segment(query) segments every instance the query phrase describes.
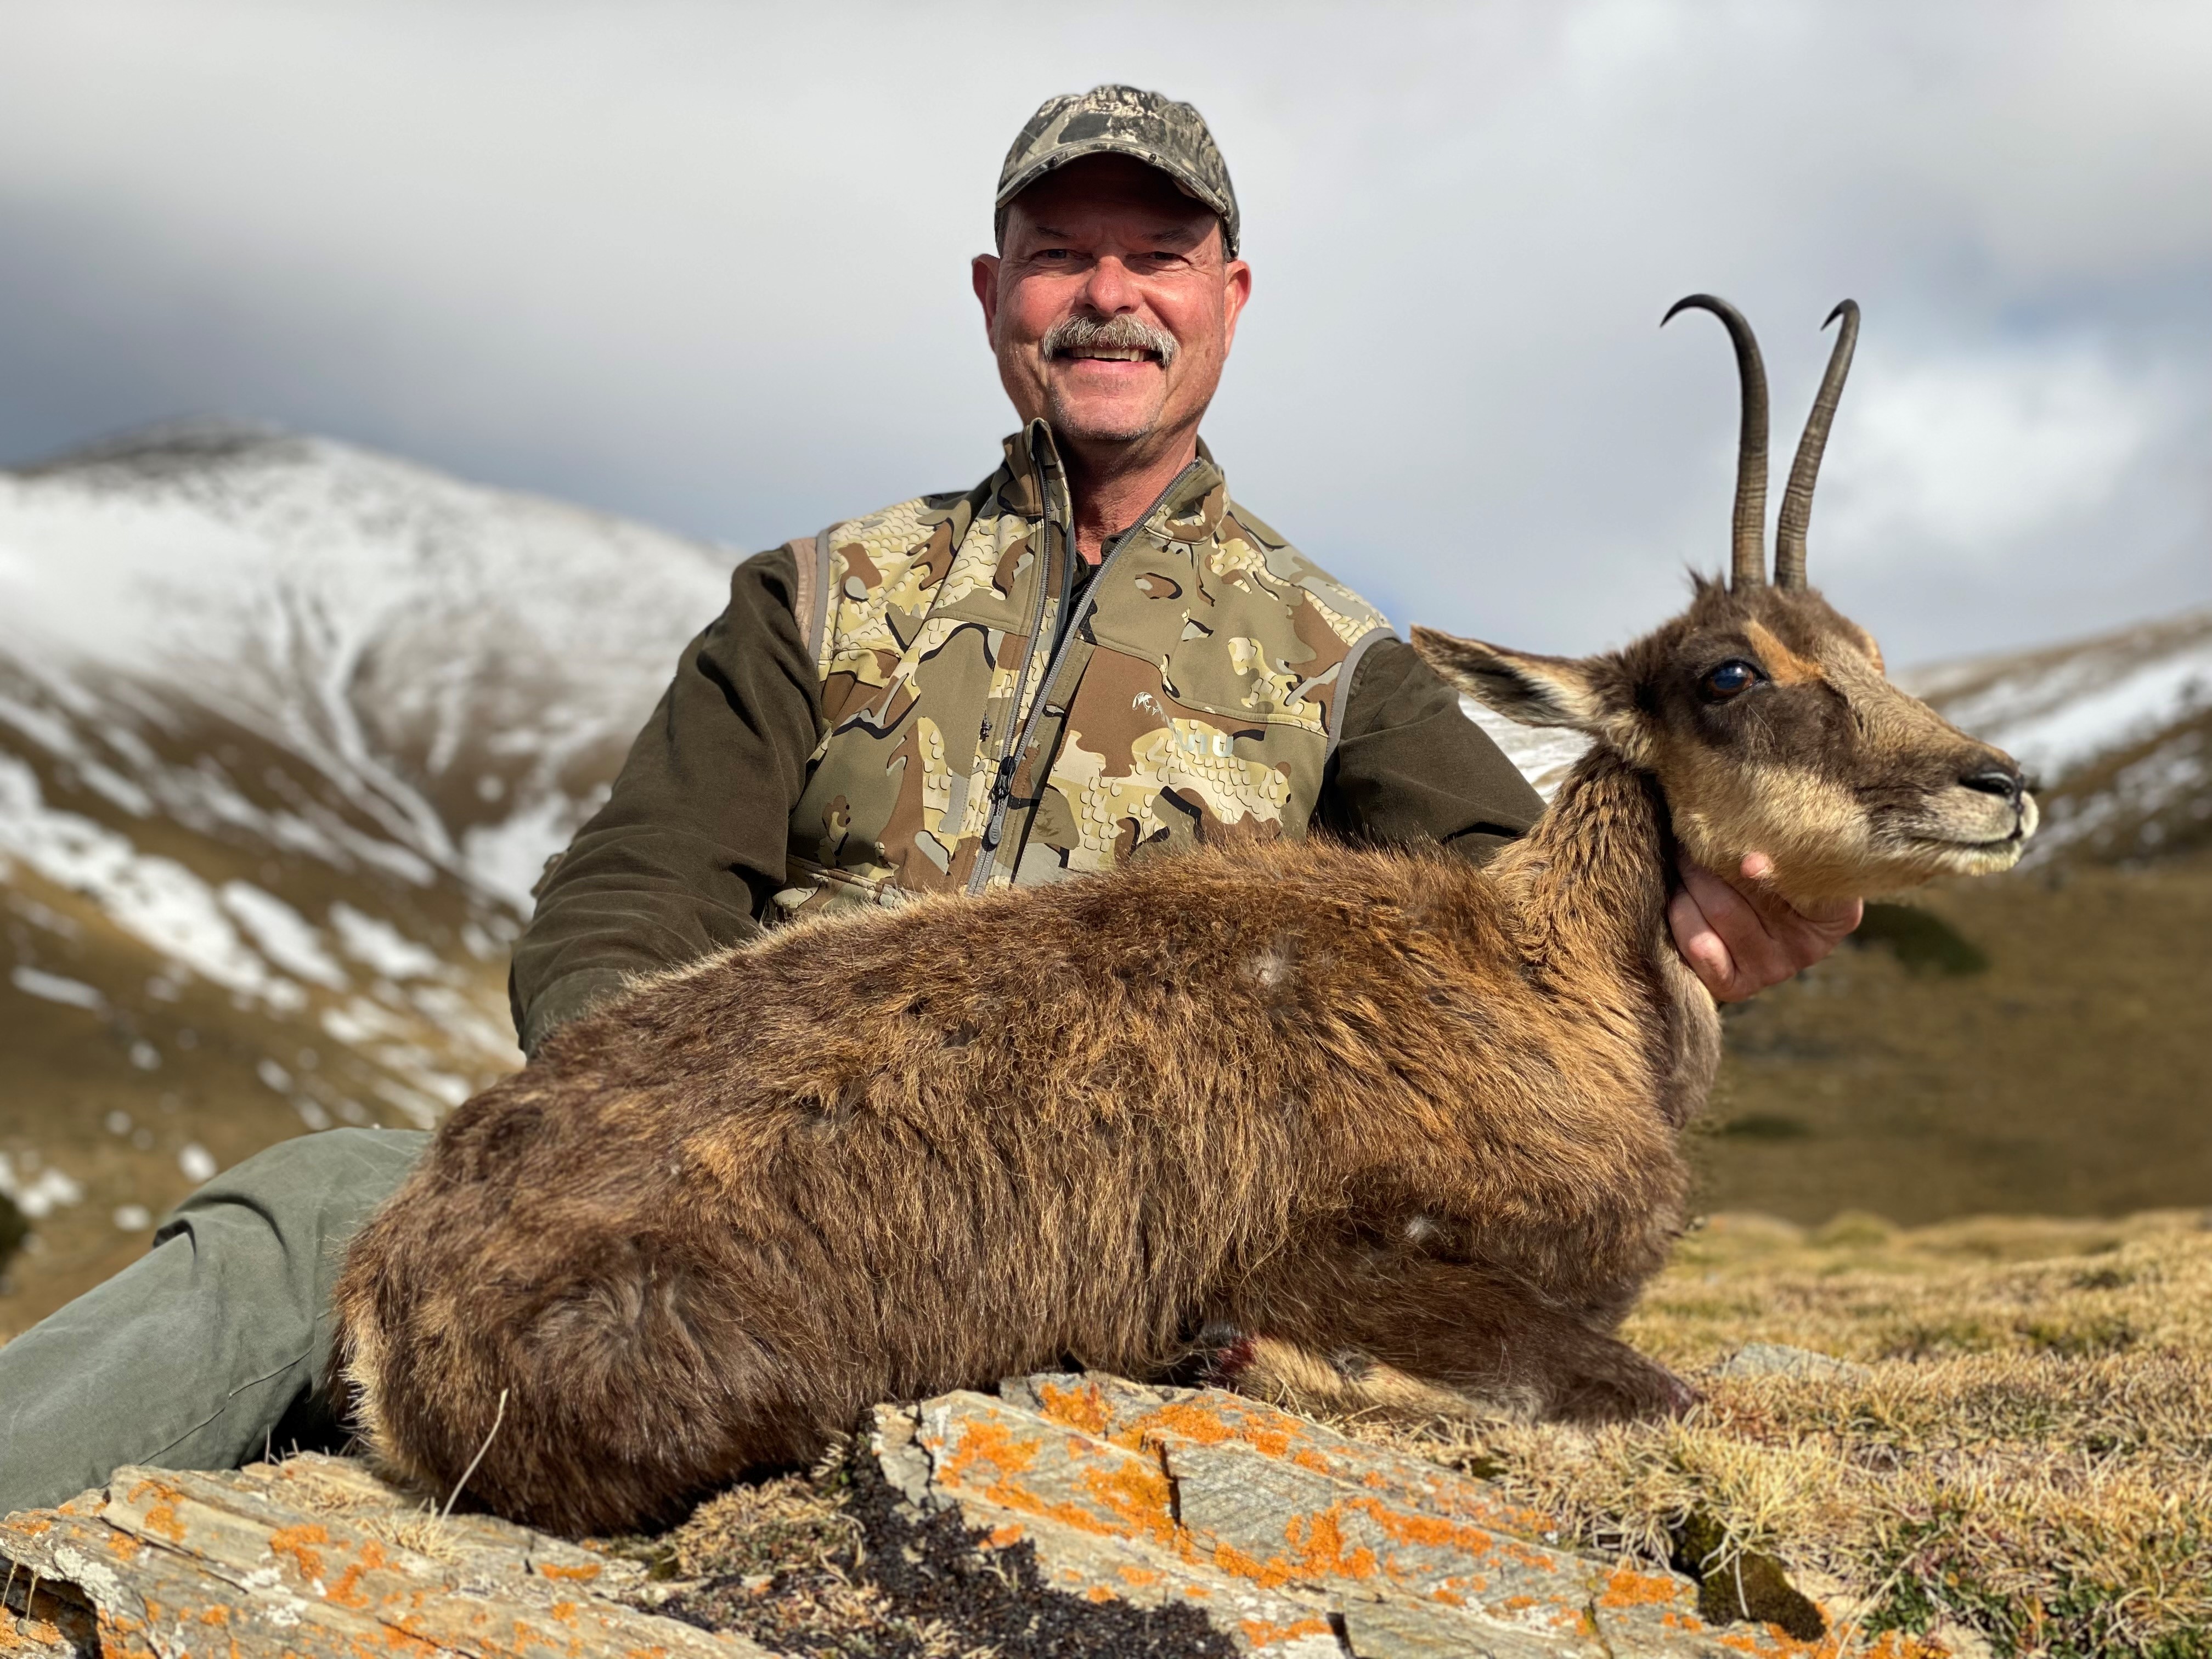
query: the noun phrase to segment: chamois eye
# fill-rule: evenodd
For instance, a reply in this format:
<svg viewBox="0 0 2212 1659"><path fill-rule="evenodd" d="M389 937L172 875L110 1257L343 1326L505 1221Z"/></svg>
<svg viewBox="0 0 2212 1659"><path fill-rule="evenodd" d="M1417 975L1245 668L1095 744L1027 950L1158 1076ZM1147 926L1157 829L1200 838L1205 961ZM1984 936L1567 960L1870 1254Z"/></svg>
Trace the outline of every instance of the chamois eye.
<svg viewBox="0 0 2212 1659"><path fill-rule="evenodd" d="M1763 678L1758 669L1751 663L1740 659L1732 659L1711 671L1704 678L1703 688L1708 696L1717 701L1724 701L1736 696Z"/></svg>

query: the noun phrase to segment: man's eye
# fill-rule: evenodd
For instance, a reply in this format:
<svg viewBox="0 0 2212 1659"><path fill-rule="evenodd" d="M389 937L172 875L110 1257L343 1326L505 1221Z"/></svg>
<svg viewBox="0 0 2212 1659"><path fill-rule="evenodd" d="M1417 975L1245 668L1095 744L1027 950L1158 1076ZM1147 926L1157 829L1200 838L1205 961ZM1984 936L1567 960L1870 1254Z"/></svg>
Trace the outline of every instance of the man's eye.
<svg viewBox="0 0 2212 1659"><path fill-rule="evenodd" d="M1735 697L1763 678L1755 665L1739 659L1732 659L1711 671L1703 679L1703 689L1711 698L1723 701Z"/></svg>

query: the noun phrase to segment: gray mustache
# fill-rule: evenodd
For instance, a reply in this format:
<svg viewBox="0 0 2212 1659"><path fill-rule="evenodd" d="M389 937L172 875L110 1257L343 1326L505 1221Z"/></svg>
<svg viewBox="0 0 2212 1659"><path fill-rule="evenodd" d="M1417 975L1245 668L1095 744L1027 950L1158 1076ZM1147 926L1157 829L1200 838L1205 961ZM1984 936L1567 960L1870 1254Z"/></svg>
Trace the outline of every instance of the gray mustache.
<svg viewBox="0 0 2212 1659"><path fill-rule="evenodd" d="M1180 347L1172 334L1125 314L1108 319L1079 316L1066 318L1048 330L1040 343L1045 358L1051 359L1079 349L1103 347L1147 350L1157 356L1163 368L1171 365Z"/></svg>

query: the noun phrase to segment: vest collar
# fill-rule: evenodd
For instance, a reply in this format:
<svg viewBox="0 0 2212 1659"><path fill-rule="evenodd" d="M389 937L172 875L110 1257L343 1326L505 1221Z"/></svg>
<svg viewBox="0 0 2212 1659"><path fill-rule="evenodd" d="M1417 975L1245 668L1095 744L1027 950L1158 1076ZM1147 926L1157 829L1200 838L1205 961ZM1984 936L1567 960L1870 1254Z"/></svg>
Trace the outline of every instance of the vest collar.
<svg viewBox="0 0 2212 1659"><path fill-rule="evenodd" d="M1030 520L1042 518L1043 511L1040 477L1058 479L1065 489L1066 471L1050 427L1040 418L1001 441L1004 461L996 482L999 495L1007 509ZM1225 478L1202 436L1197 440L1195 463L1183 471L1148 515L1154 520L1183 520L1218 516L1204 513L1209 499L1220 490L1225 498Z"/></svg>

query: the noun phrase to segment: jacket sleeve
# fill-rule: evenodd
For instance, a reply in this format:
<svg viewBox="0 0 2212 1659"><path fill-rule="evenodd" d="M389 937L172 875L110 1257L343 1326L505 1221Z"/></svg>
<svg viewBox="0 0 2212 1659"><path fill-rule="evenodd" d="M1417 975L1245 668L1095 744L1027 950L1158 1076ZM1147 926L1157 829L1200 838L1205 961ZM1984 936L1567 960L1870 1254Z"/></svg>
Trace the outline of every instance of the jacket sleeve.
<svg viewBox="0 0 2212 1659"><path fill-rule="evenodd" d="M684 650L672 683L631 747L607 801L581 828L540 884L534 915L513 950L509 1002L523 1049L533 1053L546 1032L620 989L629 975L669 969L758 934L757 914L784 881L787 824L821 730L818 680L792 607L797 573L791 551L782 547L748 560L733 572L729 607Z"/></svg>
<svg viewBox="0 0 2212 1659"><path fill-rule="evenodd" d="M1480 861L1532 827L1545 810L1544 801L1492 740L1462 712L1458 696L1407 644L1394 637L1380 641L1361 656L1344 710L1340 735L1316 811L1322 826L1347 839L1380 842L1436 841Z"/></svg>

